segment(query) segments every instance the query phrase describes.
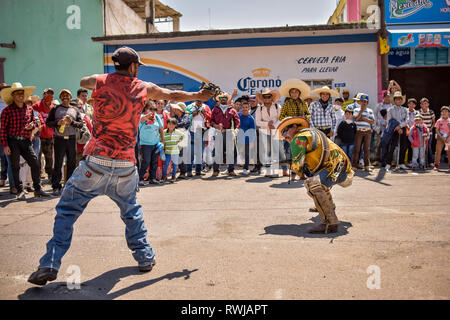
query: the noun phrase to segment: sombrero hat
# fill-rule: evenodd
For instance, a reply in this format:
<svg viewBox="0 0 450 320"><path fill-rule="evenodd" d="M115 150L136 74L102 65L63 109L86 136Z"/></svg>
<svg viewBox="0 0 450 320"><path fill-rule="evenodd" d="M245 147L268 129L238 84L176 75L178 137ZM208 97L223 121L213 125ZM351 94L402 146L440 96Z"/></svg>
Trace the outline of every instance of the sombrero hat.
<svg viewBox="0 0 450 320"><path fill-rule="evenodd" d="M327 86L323 86L322 88L319 88L312 90L311 94L313 94L319 96L320 96L320 93L326 93L330 94L330 97L338 97L341 95L336 91L331 89Z"/></svg>
<svg viewBox="0 0 450 320"><path fill-rule="evenodd" d="M182 102L179 102L175 104L170 104L170 105L172 109L176 109L182 112L183 113L185 113L186 109L186 105Z"/></svg>
<svg viewBox="0 0 450 320"><path fill-rule="evenodd" d="M263 96L266 95L272 95L272 102L275 102L279 100L280 98L280 93L276 90L270 90L269 88L265 88L261 93L257 92L256 95L256 99L261 103L263 103Z"/></svg>
<svg viewBox="0 0 450 320"><path fill-rule="evenodd" d="M295 117L288 117L282 120L279 124L276 130L277 130L275 136L276 139L283 139L282 135L284 130L289 126L293 124L296 124L300 129L309 128L309 123L306 119L302 117L297 116Z"/></svg>
<svg viewBox="0 0 450 320"><path fill-rule="evenodd" d="M2 89L1 92L1 97L5 104L10 105L13 101L12 93L16 91L24 90L24 96L25 100L30 96L31 96L35 89L35 87L33 86L23 87L21 83L17 82L11 85L11 87Z"/></svg>
<svg viewBox="0 0 450 320"><path fill-rule="evenodd" d="M311 99L313 101L315 101L319 99L317 96L310 95L303 98L305 99L302 100Z"/></svg>
<svg viewBox="0 0 450 320"><path fill-rule="evenodd" d="M301 94L300 93L300 97L303 101L305 99L304 98L310 95L311 90L308 84L307 85L304 81L297 79L291 79L284 81L280 87L279 90L281 94L282 95L286 97L290 97L289 93L290 89L295 88L299 90Z"/></svg>
<svg viewBox="0 0 450 320"><path fill-rule="evenodd" d="M393 94L392 98L392 102L396 101L395 100L395 98L402 98L402 102L401 105L405 104L406 100L406 95L401 95L403 94L399 91L397 91Z"/></svg>

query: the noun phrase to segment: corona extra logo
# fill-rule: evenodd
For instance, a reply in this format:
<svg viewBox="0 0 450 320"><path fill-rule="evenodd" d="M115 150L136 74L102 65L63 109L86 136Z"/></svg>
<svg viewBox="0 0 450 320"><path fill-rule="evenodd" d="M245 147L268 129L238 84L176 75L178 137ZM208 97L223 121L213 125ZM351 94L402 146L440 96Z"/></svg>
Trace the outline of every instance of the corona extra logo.
<svg viewBox="0 0 450 320"><path fill-rule="evenodd" d="M245 92L251 95L253 95L257 92L265 88L278 89L281 85L281 81L278 76L274 78L270 78L271 70L267 68L259 68L251 70L252 76L243 77L239 79L237 83L237 87L240 91Z"/></svg>
<svg viewBox="0 0 450 320"><path fill-rule="evenodd" d="M270 76L271 70L266 68L260 68L252 70L253 77L257 78L258 77L268 77Z"/></svg>

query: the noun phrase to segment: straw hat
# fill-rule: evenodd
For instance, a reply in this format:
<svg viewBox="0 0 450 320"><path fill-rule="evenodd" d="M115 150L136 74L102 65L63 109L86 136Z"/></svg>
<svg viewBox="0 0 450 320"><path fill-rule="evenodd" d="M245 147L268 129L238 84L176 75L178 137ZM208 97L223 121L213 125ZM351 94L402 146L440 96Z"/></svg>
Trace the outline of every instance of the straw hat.
<svg viewBox="0 0 450 320"><path fill-rule="evenodd" d="M307 85L304 81L297 79L291 79L284 81L280 87L279 90L281 94L282 95L286 97L290 97L289 93L290 89L295 88L299 90L301 94L300 93L300 97L303 101L305 99L304 98L310 95L311 90L308 84Z"/></svg>
<svg viewBox="0 0 450 320"><path fill-rule="evenodd" d="M395 98L402 98L402 100L401 105L405 104L406 99L406 95L401 95L403 94L399 91L396 91L392 97L392 101L396 102L395 101Z"/></svg>
<svg viewBox="0 0 450 320"><path fill-rule="evenodd" d="M323 86L322 88L319 88L312 90L311 94L315 95L320 96L321 93L326 93L330 94L330 97L338 97L341 95L336 91L331 89L327 86Z"/></svg>
<svg viewBox="0 0 450 320"><path fill-rule="evenodd" d="M264 103L263 95L272 95L272 102L275 102L279 100L280 98L280 92L279 94L278 90L270 90L269 88L265 88L261 93L257 92L256 94L256 98L260 103Z"/></svg>
<svg viewBox="0 0 450 320"><path fill-rule="evenodd" d="M312 99L310 100L315 101L319 99L317 96L309 95L310 96L306 96L303 100Z"/></svg>
<svg viewBox="0 0 450 320"><path fill-rule="evenodd" d="M0 83L0 92L2 89L9 88L11 87L5 83Z"/></svg>
<svg viewBox="0 0 450 320"><path fill-rule="evenodd" d="M174 109L181 111L183 113L185 113L186 109L186 107L185 103L181 102L179 102L175 104L170 104L170 106L173 110Z"/></svg>
<svg viewBox="0 0 450 320"><path fill-rule="evenodd" d="M18 91L23 90L24 92L25 99L26 99L30 96L31 96L35 89L35 87L33 86L23 87L21 83L17 82L11 85L11 87L2 89L1 92L1 97L5 104L10 105L13 101L12 93L16 91Z"/></svg>
<svg viewBox="0 0 450 320"><path fill-rule="evenodd" d="M306 119L302 117L297 116L295 117L288 117L282 120L279 124L276 130L277 130L275 135L276 139L283 139L283 138L282 134L286 127L293 124L297 124L297 125L300 129L309 128L309 123Z"/></svg>

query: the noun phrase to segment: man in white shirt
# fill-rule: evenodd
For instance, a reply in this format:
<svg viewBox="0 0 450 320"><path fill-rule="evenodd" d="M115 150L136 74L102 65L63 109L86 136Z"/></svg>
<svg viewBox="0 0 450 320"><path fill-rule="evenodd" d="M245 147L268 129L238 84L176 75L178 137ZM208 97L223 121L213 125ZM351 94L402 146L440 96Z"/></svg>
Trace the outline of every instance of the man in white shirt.
<svg viewBox="0 0 450 320"><path fill-rule="evenodd" d="M274 145L279 141L274 139L274 135L279 123L279 116L281 108L276 102L280 99L280 93L276 90L271 90L267 88L261 93L256 93L256 97L262 105L254 114L256 125L259 129L260 148L259 155L262 164L265 165L271 164L273 160L279 160L279 145ZM274 168L266 169L266 177L276 177L279 175L274 173ZM287 175L287 168L285 170Z"/></svg>

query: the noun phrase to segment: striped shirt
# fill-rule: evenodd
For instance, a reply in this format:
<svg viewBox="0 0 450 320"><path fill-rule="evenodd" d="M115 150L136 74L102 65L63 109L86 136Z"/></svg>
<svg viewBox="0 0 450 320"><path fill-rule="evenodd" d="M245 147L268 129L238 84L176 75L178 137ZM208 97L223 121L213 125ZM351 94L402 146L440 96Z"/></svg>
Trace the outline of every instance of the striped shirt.
<svg viewBox="0 0 450 320"><path fill-rule="evenodd" d="M433 120L435 119L435 115L433 110L429 109L428 110L427 112L424 112L423 109L420 109L420 113L422 117L423 121L423 122L427 127L430 132L431 132Z"/></svg>
<svg viewBox="0 0 450 320"><path fill-rule="evenodd" d="M182 141L184 136L183 133L179 130L175 129L171 134L167 128L165 131L164 129L165 143L165 154L179 154L179 150L178 143Z"/></svg>
<svg viewBox="0 0 450 320"><path fill-rule="evenodd" d="M355 121L355 122L357 129L371 129L371 124L361 119L364 118L370 120L375 120L374 114L371 108L366 107L366 108L362 113L362 117L359 121ZM354 110L353 116L356 120L356 117L360 114L361 110L361 107L357 106Z"/></svg>
<svg viewBox="0 0 450 320"><path fill-rule="evenodd" d="M329 99L328 104L325 111L320 101L313 101L309 107L311 115L310 122L311 127L316 127L320 128L327 127L331 127L332 132L334 132L336 125L336 118L333 104L331 103L331 99Z"/></svg>

